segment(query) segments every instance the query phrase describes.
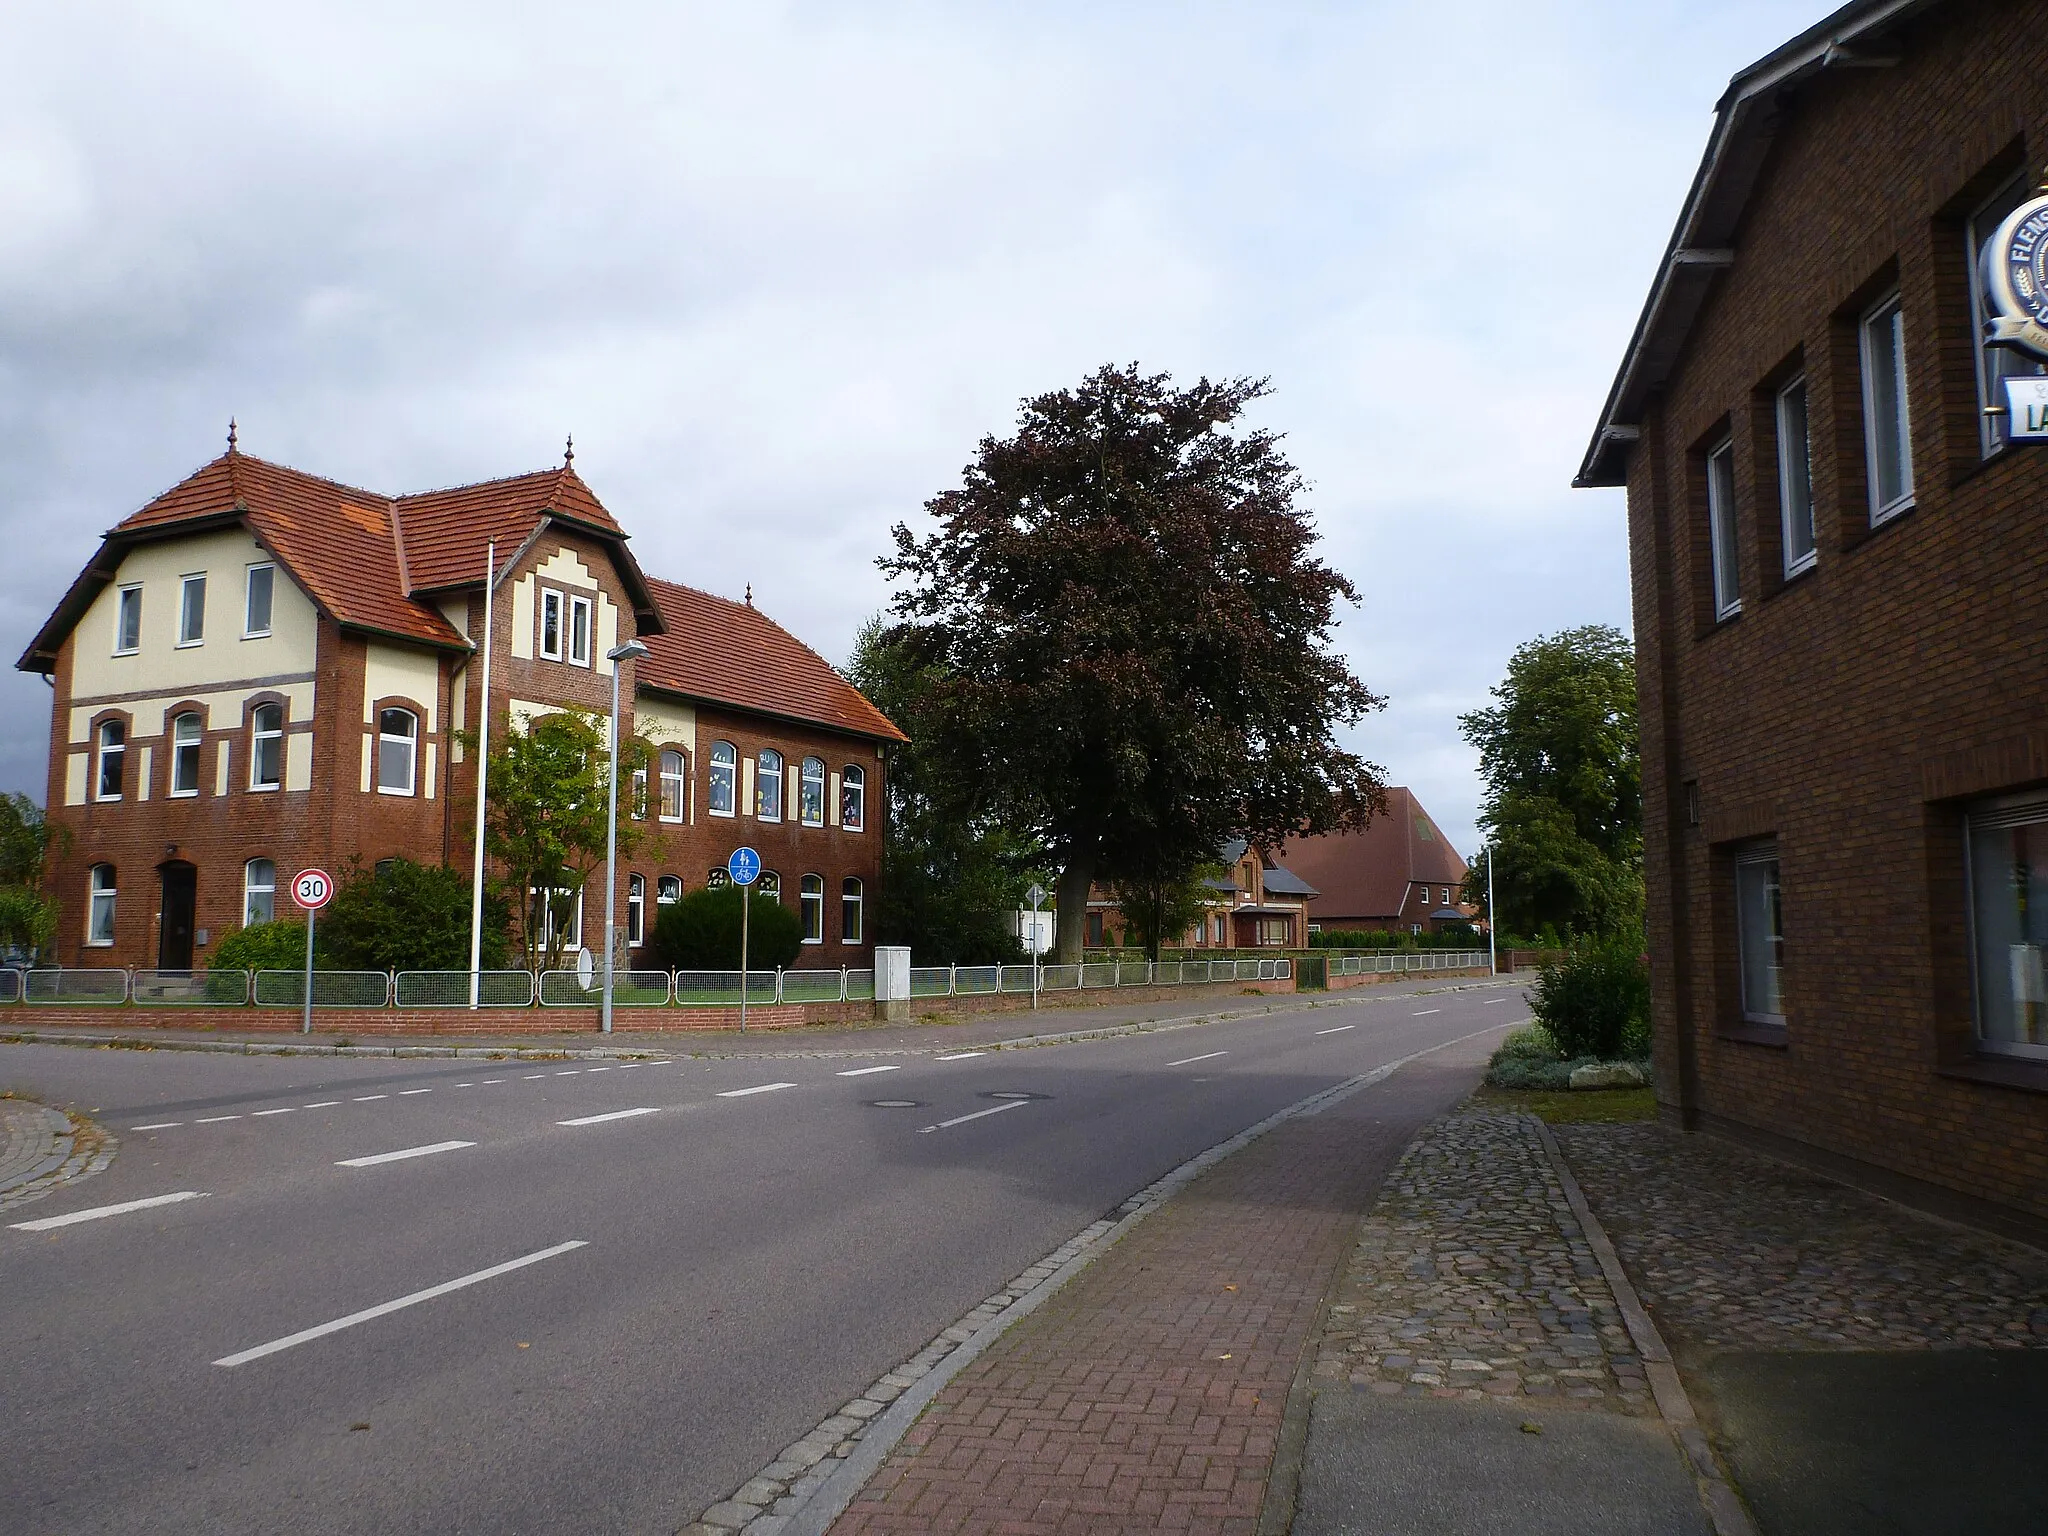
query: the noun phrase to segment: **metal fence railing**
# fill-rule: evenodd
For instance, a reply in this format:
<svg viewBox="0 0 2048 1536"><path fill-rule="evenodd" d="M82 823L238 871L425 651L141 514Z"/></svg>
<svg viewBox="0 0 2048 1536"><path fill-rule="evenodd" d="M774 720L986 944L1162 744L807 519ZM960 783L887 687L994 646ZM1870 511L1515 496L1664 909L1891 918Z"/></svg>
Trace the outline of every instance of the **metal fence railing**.
<svg viewBox="0 0 2048 1536"><path fill-rule="evenodd" d="M30 969L24 976L24 999L30 1003L97 1004L119 1003L126 1000L129 978L127 970L107 968L89 968L69 969Z"/></svg>
<svg viewBox="0 0 2048 1536"><path fill-rule="evenodd" d="M732 971L677 971L674 976L673 999L678 1006L706 1006L737 1007L741 1000L741 972ZM745 998L750 1005L771 1004L776 1001L778 980L776 971L750 971L745 975Z"/></svg>
<svg viewBox="0 0 2048 1536"><path fill-rule="evenodd" d="M400 1008L466 1008L470 1005L472 973L465 971L398 971L393 980L394 1005ZM534 974L523 970L488 970L475 973L478 1006L485 1007L528 1007L534 1002Z"/></svg>
<svg viewBox="0 0 2048 1536"><path fill-rule="evenodd" d="M602 1005L603 985L601 972L594 972L587 987L576 970L551 970L540 973L537 999L542 1007L598 1007ZM613 997L615 1006L665 1006L670 999L672 986L671 975L665 971L637 970L617 970L613 977Z"/></svg>
<svg viewBox="0 0 2048 1536"><path fill-rule="evenodd" d="M1344 976L1472 969L1487 964L1487 951L1419 950L1415 951L1385 951L1366 954L1332 955L1328 961L1328 974Z"/></svg>
<svg viewBox="0 0 2048 1536"><path fill-rule="evenodd" d="M15 967L0 968L0 1004L17 1002L21 999L24 971Z"/></svg>
<svg viewBox="0 0 2048 1536"><path fill-rule="evenodd" d="M230 968L217 970L189 970L177 971L138 969L132 972L129 988L130 999L139 1006L220 1005L236 1006L248 1003L251 983L248 970Z"/></svg>
<svg viewBox="0 0 2048 1536"><path fill-rule="evenodd" d="M315 1007L382 1008L390 1002L392 975L387 972L318 970L313 972L312 1002ZM254 972L254 1003L261 1007L303 1007L307 1003L306 973L296 970L264 970Z"/></svg>

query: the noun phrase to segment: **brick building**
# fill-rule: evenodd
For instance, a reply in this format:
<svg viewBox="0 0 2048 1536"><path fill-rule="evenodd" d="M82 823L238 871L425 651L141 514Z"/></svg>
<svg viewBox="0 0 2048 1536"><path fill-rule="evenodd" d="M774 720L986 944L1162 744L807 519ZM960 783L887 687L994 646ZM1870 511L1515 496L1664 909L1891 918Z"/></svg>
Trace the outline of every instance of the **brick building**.
<svg viewBox="0 0 2048 1536"><path fill-rule="evenodd" d="M2033 605L2048 601L2048 545L2039 532L2048 479L2043 449L2009 442L2001 376L2039 366L1985 342L1982 252L2003 216L2032 194L2048 156L2048 43L2038 6L1892 2L1850 4L1735 77L1576 482L1627 488L1639 674L1658 1097L1673 1119L1751 1138L1903 1196L2014 1230L2048 1231L2048 859L2048 636Z"/></svg>
<svg viewBox="0 0 2048 1536"><path fill-rule="evenodd" d="M865 964L880 867L886 750L903 735L814 652L754 608L643 575L619 526L566 459L557 469L443 491L389 498L243 455L230 435L229 450L115 526L17 664L49 678L54 689L47 806L69 835L48 875L65 915L53 958L66 966L204 967L209 946L242 923L290 913L289 878L299 868L397 856L470 867L476 764L455 735L483 719L486 548L497 545L489 710L493 733L560 708L609 709L612 648L638 637L652 653L622 674L622 725L659 749L643 798L644 841L620 869L617 908L631 944L643 943L658 904L708 882L740 842L762 852L766 884L804 917L803 965ZM569 937L601 946L602 891L590 891Z"/></svg>
<svg viewBox="0 0 2048 1536"><path fill-rule="evenodd" d="M1317 891L1269 853L1234 838L1219 850L1220 875L1205 882L1211 894L1205 899L1203 916L1181 938L1179 946L1194 949L1306 948L1309 929L1309 904ZM1108 890L1098 887L1090 891L1085 947L1122 946L1129 942L1123 913Z"/></svg>
<svg viewBox="0 0 2048 1536"><path fill-rule="evenodd" d="M1290 840L1280 852L1288 867L1315 889L1306 914L1313 930L1434 932L1447 925L1473 923L1478 909L1462 905L1461 890L1468 867L1410 789L1396 786L1387 788L1385 813L1374 817L1364 830Z"/></svg>

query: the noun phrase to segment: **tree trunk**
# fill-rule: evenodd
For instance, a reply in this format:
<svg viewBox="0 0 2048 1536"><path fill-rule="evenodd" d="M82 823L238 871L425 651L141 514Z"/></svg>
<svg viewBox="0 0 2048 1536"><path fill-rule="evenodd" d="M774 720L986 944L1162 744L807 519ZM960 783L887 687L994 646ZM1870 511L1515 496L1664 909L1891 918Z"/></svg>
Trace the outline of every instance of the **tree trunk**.
<svg viewBox="0 0 2048 1536"><path fill-rule="evenodd" d="M1057 964L1079 964L1083 958L1089 894L1093 884L1095 857L1093 849L1075 852L1059 876L1056 887L1056 928L1055 953Z"/></svg>

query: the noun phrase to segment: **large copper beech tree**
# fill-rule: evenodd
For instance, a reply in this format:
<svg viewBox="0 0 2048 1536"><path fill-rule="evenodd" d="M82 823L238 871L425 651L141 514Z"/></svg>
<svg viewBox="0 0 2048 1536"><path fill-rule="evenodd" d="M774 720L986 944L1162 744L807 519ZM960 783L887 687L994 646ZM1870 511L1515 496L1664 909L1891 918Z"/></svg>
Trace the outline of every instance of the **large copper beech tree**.
<svg viewBox="0 0 2048 1536"><path fill-rule="evenodd" d="M925 504L936 526L922 538L899 524L883 571L908 585L894 597L891 641L911 649L943 679L923 727L965 814L991 815L1041 844L1057 869L1058 956L1079 959L1091 884L1170 880L1211 859L1227 837L1267 846L1299 834L1362 824L1382 799L1379 770L1338 745L1334 734L1382 704L1329 646L1334 605L1358 600L1350 581L1313 556L1318 535L1297 502L1304 485L1270 433L1237 426L1246 405L1268 393L1265 380L1199 381L1185 389L1133 367L1103 366L1076 387L1025 400L1014 437L984 439L959 485Z"/></svg>

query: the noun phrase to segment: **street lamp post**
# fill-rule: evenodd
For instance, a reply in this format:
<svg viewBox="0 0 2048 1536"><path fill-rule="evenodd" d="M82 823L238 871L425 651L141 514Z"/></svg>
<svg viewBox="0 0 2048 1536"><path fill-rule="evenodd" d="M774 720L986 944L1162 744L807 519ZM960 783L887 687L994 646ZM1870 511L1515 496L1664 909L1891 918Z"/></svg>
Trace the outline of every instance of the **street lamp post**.
<svg viewBox="0 0 2048 1536"><path fill-rule="evenodd" d="M1032 917L1030 942L1033 973L1032 980L1032 1006L1035 1012L1039 1007L1040 965L1042 950L1039 922L1040 909L1047 894L1041 885L1034 881L1026 894L1031 903Z"/></svg>
<svg viewBox="0 0 2048 1536"><path fill-rule="evenodd" d="M1487 880L1487 907L1490 975L1498 977L1497 950L1497 914L1494 897L1494 867L1496 852L1494 845L1489 845L1486 850L1488 863Z"/></svg>
<svg viewBox="0 0 2048 1536"><path fill-rule="evenodd" d="M616 853L617 783L621 665L628 660L636 661L650 654L648 648L636 639L609 650L606 655L612 666L609 738L607 846L605 908L605 945L601 1021L602 1032L613 1032L614 965L616 949L615 912L616 890Z"/></svg>

